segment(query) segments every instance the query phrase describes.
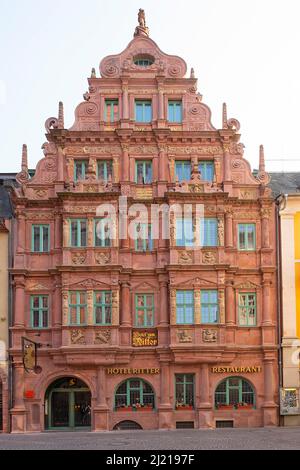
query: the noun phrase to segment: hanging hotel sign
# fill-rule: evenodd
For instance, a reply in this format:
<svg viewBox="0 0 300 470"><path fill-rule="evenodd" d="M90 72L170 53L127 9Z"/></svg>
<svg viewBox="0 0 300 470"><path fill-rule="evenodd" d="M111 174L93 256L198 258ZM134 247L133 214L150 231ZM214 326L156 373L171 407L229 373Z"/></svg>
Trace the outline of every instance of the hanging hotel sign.
<svg viewBox="0 0 300 470"><path fill-rule="evenodd" d="M262 372L262 367L260 366L219 366L217 367L212 367L211 371L215 374L222 373L258 373Z"/></svg>
<svg viewBox="0 0 300 470"><path fill-rule="evenodd" d="M160 373L160 368L107 368L106 371L108 375L159 375Z"/></svg>
<svg viewBox="0 0 300 470"><path fill-rule="evenodd" d="M27 339L23 337L22 340L22 350L23 362L24 368L26 372L33 372L36 370L37 366L37 349L38 345L32 341Z"/></svg>
<svg viewBox="0 0 300 470"><path fill-rule="evenodd" d="M132 343L133 347L153 347L158 346L158 334L157 330L134 330L132 336Z"/></svg>

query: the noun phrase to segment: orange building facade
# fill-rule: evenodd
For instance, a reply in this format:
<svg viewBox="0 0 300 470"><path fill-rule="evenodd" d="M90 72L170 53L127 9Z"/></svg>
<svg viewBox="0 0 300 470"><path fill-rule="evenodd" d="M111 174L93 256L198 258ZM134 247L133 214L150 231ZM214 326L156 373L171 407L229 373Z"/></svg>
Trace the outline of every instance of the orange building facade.
<svg viewBox="0 0 300 470"><path fill-rule="evenodd" d="M22 170L17 178L20 186L14 193L17 228L13 272L14 284L14 313L11 354L13 361L13 407L11 411L12 432L38 432L46 430L85 429L96 431L131 428L151 429L275 426L278 422L278 407L275 210L270 191L261 147L259 172L255 177L244 155L237 119L227 119L227 107L223 106L222 129L213 127L210 109L202 102L193 69L187 79L187 66L183 59L163 53L150 37L142 10L134 38L121 54L106 57L100 63L100 78L94 69L83 102L76 108L74 126L65 130L62 102L59 107L59 116L46 121L47 141L43 146L44 157L38 164L33 179L28 176L27 147L23 147ZM22 337L37 343L37 363L23 363ZM138 204L150 215L154 204L165 207L148 221L137 220ZM191 213L185 218L168 209L175 205L180 208L191 205ZM169 236L163 237L163 221L167 213ZM124 232L122 216L127 213L129 230ZM197 220L196 206L203 207L201 222ZM201 239L200 246L188 236L192 233ZM153 226L159 227L157 237Z"/></svg>

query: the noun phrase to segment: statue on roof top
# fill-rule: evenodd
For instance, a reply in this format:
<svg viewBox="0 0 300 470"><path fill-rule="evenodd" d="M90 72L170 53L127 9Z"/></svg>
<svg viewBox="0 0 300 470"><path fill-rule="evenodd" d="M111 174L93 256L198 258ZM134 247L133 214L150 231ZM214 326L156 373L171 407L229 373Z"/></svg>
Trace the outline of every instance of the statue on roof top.
<svg viewBox="0 0 300 470"><path fill-rule="evenodd" d="M144 36L149 37L149 29L146 25L146 21L145 12L143 9L139 9L138 18L139 27L138 25L135 30L134 37L139 36Z"/></svg>

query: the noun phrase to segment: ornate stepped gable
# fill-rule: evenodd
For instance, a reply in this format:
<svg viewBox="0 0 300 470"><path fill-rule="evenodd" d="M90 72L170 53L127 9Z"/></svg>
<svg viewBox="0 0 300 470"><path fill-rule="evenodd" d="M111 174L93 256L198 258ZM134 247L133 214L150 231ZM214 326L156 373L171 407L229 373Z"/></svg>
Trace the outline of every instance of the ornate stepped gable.
<svg viewBox="0 0 300 470"><path fill-rule="evenodd" d="M47 199L62 191L97 192L101 193L118 191L118 182L127 179L121 172L125 150L131 155L159 156L163 152L168 156L168 162L166 170L169 182L174 184L173 191L202 193L224 191L240 199L254 199L258 196L270 196L270 191L266 186L270 180L265 170L264 149L260 147L259 171L256 177L253 176L249 163L244 157L244 147L240 140L240 123L235 119L227 119L227 105L223 104L222 129L217 130L211 123L211 111L202 101L202 96L198 91L194 70L192 68L190 77L186 79L187 65L182 58L163 53L154 41L150 38L143 10L139 14L139 25L136 29L134 38L122 53L105 57L100 64L100 79L94 68L88 81L89 89L84 95L84 101L78 105L75 111L75 121L71 129L65 130L63 102L59 103L58 118L52 117L45 122L48 142L43 145L44 157L37 165L35 176L30 180L28 173L27 145L23 147L22 160L22 168L17 178L22 188L17 195L31 199ZM194 169L191 183L176 184L174 165L174 157L190 157ZM134 99L152 100L153 118L151 125L141 125L135 122L134 109ZM105 184L99 184L96 175L96 158L106 156L113 159L114 177ZM182 100L184 113L182 123L172 124L167 121L167 99ZM214 160L215 170L215 179L213 183L201 181L201 174L196 174L197 161L210 158ZM112 123L105 122L105 99L119 99L119 120ZM90 160L84 180L74 185L73 179L74 169L74 157ZM137 60L148 60L148 67L140 65Z"/></svg>

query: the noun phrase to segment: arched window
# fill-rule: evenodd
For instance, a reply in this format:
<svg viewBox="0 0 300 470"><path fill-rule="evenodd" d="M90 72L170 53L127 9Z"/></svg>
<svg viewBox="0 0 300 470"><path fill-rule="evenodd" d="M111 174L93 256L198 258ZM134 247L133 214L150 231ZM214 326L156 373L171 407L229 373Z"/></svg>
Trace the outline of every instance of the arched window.
<svg viewBox="0 0 300 470"><path fill-rule="evenodd" d="M241 408L245 407L248 408L253 408L255 404L255 393L251 384L247 381L239 377L231 377L221 382L216 389L215 396L215 402L216 408L221 408L226 406L230 407Z"/></svg>
<svg viewBox="0 0 300 470"><path fill-rule="evenodd" d="M138 408L155 408L155 397L154 392L152 388L149 384L142 380L138 379L130 379L124 382L117 388L115 396L115 405L116 409L119 409L127 407Z"/></svg>

